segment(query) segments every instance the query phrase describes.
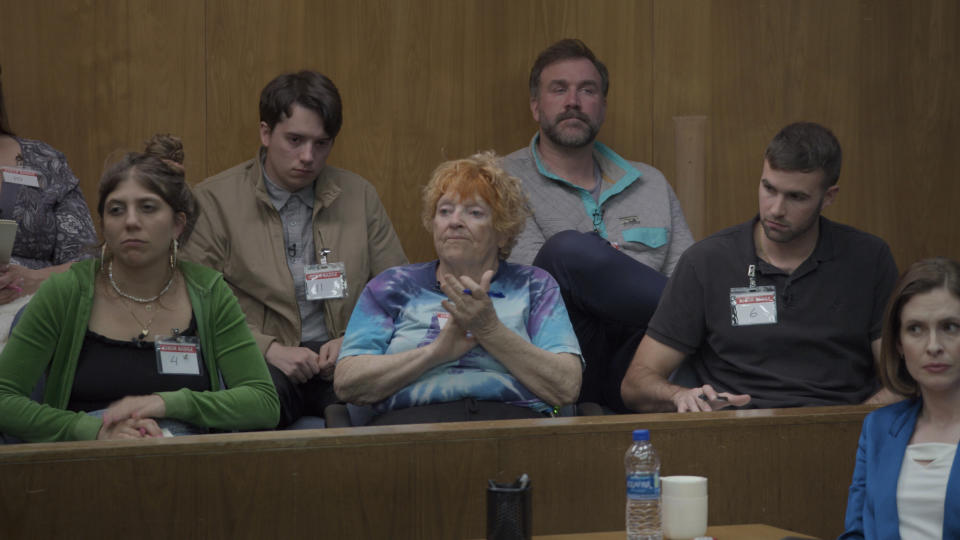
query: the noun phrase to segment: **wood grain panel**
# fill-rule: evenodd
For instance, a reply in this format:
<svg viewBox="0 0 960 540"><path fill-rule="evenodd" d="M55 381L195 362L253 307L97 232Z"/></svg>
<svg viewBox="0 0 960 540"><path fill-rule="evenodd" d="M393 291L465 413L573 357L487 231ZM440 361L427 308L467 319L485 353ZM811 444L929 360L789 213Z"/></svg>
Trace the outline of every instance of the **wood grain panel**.
<svg viewBox="0 0 960 540"><path fill-rule="evenodd" d="M677 191L696 241L716 230L697 200L705 197L705 193L687 201L677 184L675 117L706 116L706 126L710 125L711 103L711 73L712 51L711 10L714 3L710 0L692 0L680 2L654 2L653 48L652 113L651 117L653 143L652 164L660 169ZM712 169L711 152L714 135L708 126L705 149L705 166L708 175ZM706 205L712 208L715 203L711 200L705 200ZM698 211L699 215L691 214Z"/></svg>
<svg viewBox="0 0 960 540"><path fill-rule="evenodd" d="M13 127L21 136L43 140L65 153L90 207L95 211L98 183L108 157L118 157L122 152L142 149L144 141L155 132L170 132L182 136L186 148L188 177L201 176L206 160L203 93L205 56L203 45L203 4L185 0L158 3L147 0L69 2L48 0L36 2L2 1L0 7L6 21L18 21L0 32L0 62L3 66L5 96Z"/></svg>
<svg viewBox="0 0 960 540"><path fill-rule="evenodd" d="M711 525L761 522L826 538L838 535L859 432L866 407L817 408L686 414L637 415L214 435L149 442L80 442L0 447L0 517L9 535L42 538L124 536L167 538L179 535L223 538L301 537L368 538L476 538L484 536L486 479L508 480L527 472L533 480L533 525L535 535L621 529L625 507L623 457L633 428L647 427L663 462L662 474L699 474L709 477Z"/></svg>
<svg viewBox="0 0 960 540"><path fill-rule="evenodd" d="M907 3L888 1L844 2L769 1L744 0L727 2L655 2L656 39L655 114L656 165L671 173L671 117L678 114L707 114L710 118L707 170L707 230L715 230L743 221L756 212L756 187L764 147L777 130L793 120L811 120L825 124L837 134L845 153L838 201L825 215L881 236L889 242L901 269L916 259L937 254L960 257L959 229L947 223L932 224L960 203L960 186L946 179L954 175L944 158L958 142L957 129L960 118L957 101L948 97L960 93L960 16L956 2L935 0Z"/></svg>
<svg viewBox="0 0 960 540"><path fill-rule="evenodd" d="M890 242L902 271L910 261L941 254L960 259L960 229L955 225L953 217L960 202L960 185L952 159L960 142L960 104L956 98L960 93L960 4L949 0L906 3L879 0L864 7L860 21L862 41L858 74L862 83L856 104L860 112L861 156L855 173L865 187L862 201L851 210L851 215L872 220L879 234Z"/></svg>

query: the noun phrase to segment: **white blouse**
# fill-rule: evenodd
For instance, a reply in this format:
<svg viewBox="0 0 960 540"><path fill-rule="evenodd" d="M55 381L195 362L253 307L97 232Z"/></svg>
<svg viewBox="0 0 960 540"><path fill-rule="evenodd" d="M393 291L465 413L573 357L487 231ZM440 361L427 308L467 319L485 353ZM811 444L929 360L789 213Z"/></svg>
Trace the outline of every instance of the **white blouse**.
<svg viewBox="0 0 960 540"><path fill-rule="evenodd" d="M937 443L921 443L908 445L903 460L897 488L897 503L900 537L913 540L932 539L940 540L942 536L946 490L951 468L957 448L957 444Z"/></svg>

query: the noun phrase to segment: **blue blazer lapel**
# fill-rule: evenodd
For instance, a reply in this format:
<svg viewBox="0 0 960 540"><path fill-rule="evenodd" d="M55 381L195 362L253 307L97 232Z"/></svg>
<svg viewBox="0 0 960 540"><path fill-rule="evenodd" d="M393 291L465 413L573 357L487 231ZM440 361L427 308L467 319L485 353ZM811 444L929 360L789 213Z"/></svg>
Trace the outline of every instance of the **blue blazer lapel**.
<svg viewBox="0 0 960 540"><path fill-rule="evenodd" d="M960 538L960 451L957 451L952 464L946 492L944 514L944 521L942 538Z"/></svg>
<svg viewBox="0 0 960 540"><path fill-rule="evenodd" d="M898 482L907 445L913 433L920 407L920 400L916 402L899 413L890 424L888 429L881 429L877 440L879 451L875 473L877 474L876 513L880 522L884 523L883 529L892 532L894 537L899 536L899 523L896 496Z"/></svg>

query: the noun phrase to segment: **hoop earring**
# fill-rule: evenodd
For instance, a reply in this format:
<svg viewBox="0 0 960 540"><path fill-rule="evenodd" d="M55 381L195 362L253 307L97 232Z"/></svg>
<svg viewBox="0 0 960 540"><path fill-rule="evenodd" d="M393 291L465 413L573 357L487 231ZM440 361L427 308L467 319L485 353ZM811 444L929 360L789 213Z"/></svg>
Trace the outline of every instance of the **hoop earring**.
<svg viewBox="0 0 960 540"><path fill-rule="evenodd" d="M100 254L101 271L106 271L105 258L106 249L106 245L104 241L104 243L101 247Z"/></svg>
<svg viewBox="0 0 960 540"><path fill-rule="evenodd" d="M169 258L171 269L175 270L178 254L178 246L179 242L176 238L172 241L170 254Z"/></svg>

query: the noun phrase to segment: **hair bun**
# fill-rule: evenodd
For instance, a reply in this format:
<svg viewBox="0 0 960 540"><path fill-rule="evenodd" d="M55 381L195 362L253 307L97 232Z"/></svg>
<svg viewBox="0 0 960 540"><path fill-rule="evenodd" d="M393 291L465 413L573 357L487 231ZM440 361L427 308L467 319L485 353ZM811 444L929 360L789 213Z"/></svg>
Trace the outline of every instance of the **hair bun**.
<svg viewBox="0 0 960 540"><path fill-rule="evenodd" d="M169 165L181 171L183 170L184 155L183 144L179 137L169 134L158 134L153 135L146 143L144 153L149 156L153 156L159 158Z"/></svg>

